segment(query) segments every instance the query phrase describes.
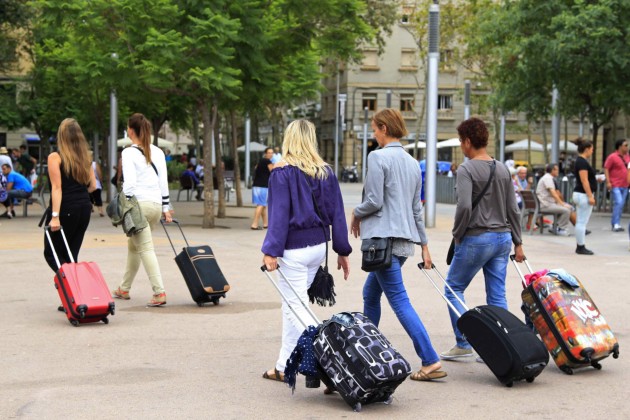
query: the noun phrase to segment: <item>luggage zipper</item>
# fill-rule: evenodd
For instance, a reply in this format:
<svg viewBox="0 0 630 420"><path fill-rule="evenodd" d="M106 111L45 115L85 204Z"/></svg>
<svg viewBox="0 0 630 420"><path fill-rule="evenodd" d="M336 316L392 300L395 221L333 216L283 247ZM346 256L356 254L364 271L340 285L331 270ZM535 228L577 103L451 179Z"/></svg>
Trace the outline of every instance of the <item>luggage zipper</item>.
<svg viewBox="0 0 630 420"><path fill-rule="evenodd" d="M561 335L557 329L553 320L546 310L542 302L533 288L533 283L527 287L529 292L537 306L542 316L547 324L548 329L551 331L563 352L566 354L569 361L575 364L584 365L591 364L587 361L582 361L576 358L569 349Z"/></svg>

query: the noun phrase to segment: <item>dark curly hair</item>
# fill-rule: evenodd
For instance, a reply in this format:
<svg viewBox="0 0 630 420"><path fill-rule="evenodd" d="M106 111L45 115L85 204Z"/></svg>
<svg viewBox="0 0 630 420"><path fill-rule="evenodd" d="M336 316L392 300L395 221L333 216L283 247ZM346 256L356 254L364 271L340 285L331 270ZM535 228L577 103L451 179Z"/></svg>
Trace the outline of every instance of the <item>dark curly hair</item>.
<svg viewBox="0 0 630 420"><path fill-rule="evenodd" d="M472 146L476 149L480 149L487 146L489 134L486 125L481 119L473 117L464 121L458 125L457 129L460 140L469 139Z"/></svg>

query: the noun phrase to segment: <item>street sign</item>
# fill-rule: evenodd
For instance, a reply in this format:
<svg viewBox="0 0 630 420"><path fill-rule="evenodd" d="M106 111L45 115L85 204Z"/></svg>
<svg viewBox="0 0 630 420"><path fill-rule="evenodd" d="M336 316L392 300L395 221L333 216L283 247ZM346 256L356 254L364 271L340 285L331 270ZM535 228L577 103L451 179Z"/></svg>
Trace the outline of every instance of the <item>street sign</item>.
<svg viewBox="0 0 630 420"><path fill-rule="evenodd" d="M347 101L347 94L339 94L338 96L339 102L343 102L342 103Z"/></svg>

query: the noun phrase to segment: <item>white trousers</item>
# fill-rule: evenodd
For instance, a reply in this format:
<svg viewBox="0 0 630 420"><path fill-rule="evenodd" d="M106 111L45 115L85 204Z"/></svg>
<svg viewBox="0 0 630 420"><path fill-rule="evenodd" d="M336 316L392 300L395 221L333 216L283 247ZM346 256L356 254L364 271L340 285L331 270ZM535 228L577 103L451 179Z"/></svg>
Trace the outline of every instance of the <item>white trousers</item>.
<svg viewBox="0 0 630 420"><path fill-rule="evenodd" d="M278 258L280 269L296 291L302 301L308 304L308 296L307 292L319 267L325 259L326 243L299 249L285 250L283 258ZM282 308L283 323L282 344L276 366L277 371L284 372L287 360L294 349L299 338L305 329L304 325L297 319L287 304L283 301ZM290 302L291 306L298 314L299 318L308 325L317 325L299 301L285 280L278 274L277 276L279 287Z"/></svg>

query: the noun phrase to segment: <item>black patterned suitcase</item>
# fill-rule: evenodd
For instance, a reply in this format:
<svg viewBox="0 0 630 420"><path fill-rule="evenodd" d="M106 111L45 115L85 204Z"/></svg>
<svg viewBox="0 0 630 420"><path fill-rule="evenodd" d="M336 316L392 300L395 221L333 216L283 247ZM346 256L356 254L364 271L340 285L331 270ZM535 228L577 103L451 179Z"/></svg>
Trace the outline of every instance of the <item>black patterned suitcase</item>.
<svg viewBox="0 0 630 420"><path fill-rule="evenodd" d="M356 312L344 312L335 314L328 320L321 323L304 301L301 304L318 326L318 332L313 343L313 350L317 359L320 378L329 389L337 391L346 402L357 412L361 411L363 405L380 402L390 404L395 390L407 377L411 372L411 366L378 329L364 314ZM261 270L265 272L291 310L306 329L307 323L301 319L273 278L262 266ZM287 282L294 294L299 296L291 284ZM280 275L284 278L282 271L278 269Z"/></svg>
<svg viewBox="0 0 630 420"><path fill-rule="evenodd" d="M190 246L178 221L173 219L173 223L178 226L187 246L178 254L173 244L166 228L166 225L162 219L162 224L175 254L175 260L184 278L193 299L200 307L205 303L212 302L217 306L221 297L225 298L226 293L231 289L222 272L219 267L212 249L208 245L198 246Z"/></svg>
<svg viewBox="0 0 630 420"><path fill-rule="evenodd" d="M323 323L314 343L314 350L319 362L321 379L329 388L338 391L342 397L355 411L359 411L362 404L381 402L389 404L396 389L407 377L411 372L411 367L378 329L364 314L358 312L346 313L337 313L329 320Z"/></svg>

